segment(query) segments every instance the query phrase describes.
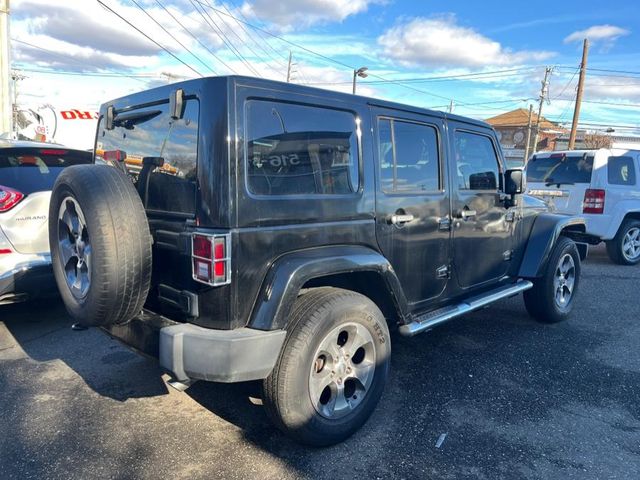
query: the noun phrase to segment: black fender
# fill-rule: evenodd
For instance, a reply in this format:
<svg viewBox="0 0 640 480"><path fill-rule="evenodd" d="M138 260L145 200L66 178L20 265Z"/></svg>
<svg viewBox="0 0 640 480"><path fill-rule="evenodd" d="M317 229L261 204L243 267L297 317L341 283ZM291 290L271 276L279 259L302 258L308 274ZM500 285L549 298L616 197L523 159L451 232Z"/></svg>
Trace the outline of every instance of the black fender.
<svg viewBox="0 0 640 480"><path fill-rule="evenodd" d="M577 241L584 233L586 227L585 218L576 216L548 213L541 213L535 219L528 240L519 270L518 276L522 278L536 278L542 276L544 268L548 261L554 246L560 236L564 235ZM586 256L586 243L578 243L581 258Z"/></svg>
<svg viewBox="0 0 640 480"><path fill-rule="evenodd" d="M289 253L277 259L271 266L265 278L253 309L248 327L263 330L287 329L289 313L302 288L308 281L331 275L359 272L373 272L381 276L387 286L400 319L406 318L408 310L406 298L396 275L388 260L377 251L363 246L326 246Z"/></svg>

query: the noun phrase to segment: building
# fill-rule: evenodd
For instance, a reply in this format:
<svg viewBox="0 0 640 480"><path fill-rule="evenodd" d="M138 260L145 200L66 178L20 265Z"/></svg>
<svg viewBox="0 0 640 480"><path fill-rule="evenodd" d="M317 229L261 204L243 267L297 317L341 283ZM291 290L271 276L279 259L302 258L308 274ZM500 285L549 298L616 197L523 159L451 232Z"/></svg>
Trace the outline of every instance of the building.
<svg viewBox="0 0 640 480"><path fill-rule="evenodd" d="M527 130L529 119L529 110L520 108L487 119L486 122L493 126L497 133L507 162L510 167L523 166L525 158L525 147L527 139ZM532 124L530 142L530 152L542 150L555 150L555 140L566 131L557 124L550 121L543 117L540 118L538 143L534 148L533 143L535 135L535 127L538 117L536 113L532 113Z"/></svg>
<svg viewBox="0 0 640 480"><path fill-rule="evenodd" d="M636 150L640 150L640 136L634 135L627 135L611 133L603 133L599 132L597 136L600 137L608 137L610 144L610 148ZM576 150L596 148L598 147L585 141L585 136L592 133L584 130L578 130L576 135L575 148ZM569 134L565 133L557 138L554 150L568 150Z"/></svg>

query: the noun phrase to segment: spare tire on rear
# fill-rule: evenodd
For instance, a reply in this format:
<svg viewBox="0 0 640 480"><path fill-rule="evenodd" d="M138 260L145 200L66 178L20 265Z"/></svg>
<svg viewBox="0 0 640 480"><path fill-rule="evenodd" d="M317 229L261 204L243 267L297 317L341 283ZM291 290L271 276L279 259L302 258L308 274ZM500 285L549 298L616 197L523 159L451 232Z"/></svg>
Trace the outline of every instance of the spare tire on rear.
<svg viewBox="0 0 640 480"><path fill-rule="evenodd" d="M57 285L66 308L76 322L88 326L105 326L127 322L141 311L149 291L152 267L152 241L148 223L141 200L130 178L123 172L114 167L103 165L80 165L67 168L59 176L53 188L49 212L49 235L53 269Z"/></svg>

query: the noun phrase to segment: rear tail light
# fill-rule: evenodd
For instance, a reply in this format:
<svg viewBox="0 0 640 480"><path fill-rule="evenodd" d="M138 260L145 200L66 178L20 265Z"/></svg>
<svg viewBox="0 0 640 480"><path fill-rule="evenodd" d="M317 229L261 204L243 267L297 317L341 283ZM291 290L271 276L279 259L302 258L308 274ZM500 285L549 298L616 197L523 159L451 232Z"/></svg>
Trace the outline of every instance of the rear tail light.
<svg viewBox="0 0 640 480"><path fill-rule="evenodd" d="M127 156L126 152L121 150L111 150L109 151L104 151L102 155L103 159L107 161L111 161L122 162L126 160Z"/></svg>
<svg viewBox="0 0 640 480"><path fill-rule="evenodd" d="M24 194L16 190L6 187L0 185L0 213L6 212L12 208L20 202L24 198Z"/></svg>
<svg viewBox="0 0 640 480"><path fill-rule="evenodd" d="M12 252L12 250L8 249L0 249L0 255L7 254L11 254Z"/></svg>
<svg viewBox="0 0 640 480"><path fill-rule="evenodd" d="M583 205L583 213L588 214L603 214L604 210L605 202L605 190L597 189L587 189L585 193Z"/></svg>
<svg viewBox="0 0 640 480"><path fill-rule="evenodd" d="M192 270L193 280L213 286L217 286L229 284L231 279L230 264L230 234L205 234L197 233L192 235Z"/></svg>

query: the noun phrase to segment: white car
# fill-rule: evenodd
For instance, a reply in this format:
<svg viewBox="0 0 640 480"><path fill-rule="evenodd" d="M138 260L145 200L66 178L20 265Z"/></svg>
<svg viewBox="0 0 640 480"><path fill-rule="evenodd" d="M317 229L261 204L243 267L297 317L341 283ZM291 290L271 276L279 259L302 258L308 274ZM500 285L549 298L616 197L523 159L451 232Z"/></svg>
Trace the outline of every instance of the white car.
<svg viewBox="0 0 640 480"><path fill-rule="evenodd" d="M528 193L544 200L552 206L560 213L579 214L586 218L587 233L593 235L606 242L607 251L612 261L624 265L640 264L640 150L607 149L546 152L539 152L531 157L525 169L526 173Z"/></svg>
<svg viewBox="0 0 640 480"><path fill-rule="evenodd" d="M48 230L48 220L51 191L56 179L63 169L71 165L92 163L92 153L80 150L72 150L59 145L20 141L0 140L0 305L35 298L56 292L51 265ZM70 267L68 275L75 274Z"/></svg>

